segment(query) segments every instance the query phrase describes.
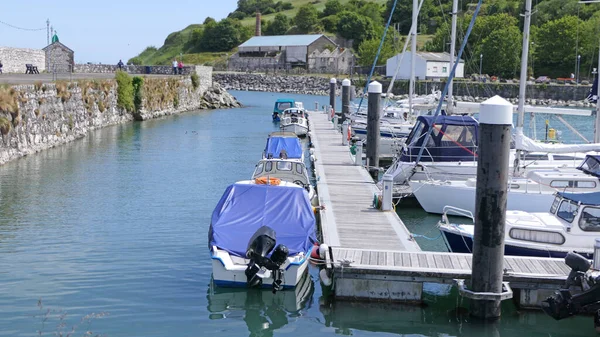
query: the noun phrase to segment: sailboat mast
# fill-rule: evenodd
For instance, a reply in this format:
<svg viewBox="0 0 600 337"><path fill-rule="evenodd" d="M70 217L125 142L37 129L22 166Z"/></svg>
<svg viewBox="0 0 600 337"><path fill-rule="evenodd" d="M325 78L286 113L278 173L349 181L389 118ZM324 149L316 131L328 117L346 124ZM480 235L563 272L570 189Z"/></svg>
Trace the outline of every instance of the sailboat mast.
<svg viewBox="0 0 600 337"><path fill-rule="evenodd" d="M596 106L595 117L594 138L594 143L600 143L600 85L599 83L598 88L596 95ZM600 82L599 78L600 76L600 44L599 42L598 61L598 73L596 80Z"/></svg>
<svg viewBox="0 0 600 337"><path fill-rule="evenodd" d="M453 0L452 9L452 15L451 38L450 53L449 68L447 69L452 69L454 65L455 59L456 34L457 18L458 4L458 0ZM449 77L448 95L447 104L447 108L448 114L452 114L453 110L453 78Z"/></svg>
<svg viewBox="0 0 600 337"><path fill-rule="evenodd" d="M526 92L527 72L528 59L529 51L529 41L531 17L532 0L526 0L525 7L524 20L523 39L521 63L520 82L519 89L518 112L517 127L517 133L522 132L524 123L524 108Z"/></svg>
<svg viewBox="0 0 600 337"><path fill-rule="evenodd" d="M417 45L418 11L418 0L413 0L412 15L412 20L414 28L411 32L411 65L409 85L409 96L408 98L409 102L409 115L412 115L412 99L414 94L415 78L416 57Z"/></svg>

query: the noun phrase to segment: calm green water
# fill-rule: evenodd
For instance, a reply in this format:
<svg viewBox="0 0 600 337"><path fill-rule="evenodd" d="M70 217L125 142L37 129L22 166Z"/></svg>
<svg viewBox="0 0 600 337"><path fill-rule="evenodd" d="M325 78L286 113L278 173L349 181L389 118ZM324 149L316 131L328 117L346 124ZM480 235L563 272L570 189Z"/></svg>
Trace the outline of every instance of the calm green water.
<svg viewBox="0 0 600 337"><path fill-rule="evenodd" d="M269 292L214 289L210 286L211 267L206 244L210 215L223 190L234 181L249 178L262 150L267 134L276 129L270 122L270 108L279 94L233 92L247 107L234 110L199 111L141 123L131 123L99 130L76 142L21 159L0 167L0 336L52 336L60 330L68 332L74 328L78 337L89 331L110 336L331 336L339 334L361 336L406 335L417 336L594 336L591 318L579 318L556 322L540 313L518 312L507 302L502 320L494 325L475 324L457 307L461 304L453 292L450 296L428 296L426 307L352 303L326 303L317 279L317 269L311 269L309 279L298 293L284 292L273 298ZM402 207L399 211L412 230L435 238L434 224L438 219L412 207ZM314 101L327 102L326 97L290 95L313 107ZM444 249L440 241L419 240L425 249Z"/></svg>

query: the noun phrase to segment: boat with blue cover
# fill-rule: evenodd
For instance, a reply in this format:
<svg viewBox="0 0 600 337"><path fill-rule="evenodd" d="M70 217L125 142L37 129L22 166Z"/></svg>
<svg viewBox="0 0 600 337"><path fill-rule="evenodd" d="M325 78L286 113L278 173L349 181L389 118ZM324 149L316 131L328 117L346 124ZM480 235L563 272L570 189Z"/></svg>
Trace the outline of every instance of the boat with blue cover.
<svg viewBox="0 0 600 337"><path fill-rule="evenodd" d="M566 256L568 252L575 252L592 259L596 237L600 239L600 192L586 193L573 193L557 192L549 211L544 213L532 213L510 210L506 212L505 233L505 255L552 257L562 258ZM474 224L454 224L449 222L447 214L461 210L447 208L438 225L449 250L456 253L471 253L473 246ZM469 212L464 214L473 219L473 215Z"/></svg>
<svg viewBox="0 0 600 337"><path fill-rule="evenodd" d="M262 157L264 159L269 159L276 158L304 161L304 151L300 142L300 140L293 132L274 132L269 135Z"/></svg>
<svg viewBox="0 0 600 337"><path fill-rule="evenodd" d="M272 287L274 291L284 288L291 288L296 286L306 271L311 250L316 239L315 226L315 216L306 190L294 184L283 186L257 184L248 181L234 183L227 188L213 211L208 239L212 262L213 280L217 286L248 287Z"/></svg>

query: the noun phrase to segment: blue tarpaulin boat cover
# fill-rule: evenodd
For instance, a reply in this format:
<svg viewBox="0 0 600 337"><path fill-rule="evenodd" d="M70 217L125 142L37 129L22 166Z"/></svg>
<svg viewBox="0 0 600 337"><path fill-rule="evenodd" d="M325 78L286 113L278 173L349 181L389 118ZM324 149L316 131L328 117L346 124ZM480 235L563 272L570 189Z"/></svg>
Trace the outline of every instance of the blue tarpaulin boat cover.
<svg viewBox="0 0 600 337"><path fill-rule="evenodd" d="M251 237L261 226L268 226L276 232L276 243L287 246L290 255L309 251L316 240L315 227L315 217L306 190L301 188L267 185L241 184L233 184L227 188L214 210L212 216L209 234L210 247L215 246L237 256L244 257Z"/></svg>
<svg viewBox="0 0 600 337"><path fill-rule="evenodd" d="M600 192L580 193L575 193L557 192L557 195L581 204L599 206L600 204Z"/></svg>
<svg viewBox="0 0 600 337"><path fill-rule="evenodd" d="M303 151L299 139L296 137L269 137L266 144L265 151L265 157L272 155L273 158L279 158L282 150L285 150L287 153L287 158L299 159L302 158Z"/></svg>

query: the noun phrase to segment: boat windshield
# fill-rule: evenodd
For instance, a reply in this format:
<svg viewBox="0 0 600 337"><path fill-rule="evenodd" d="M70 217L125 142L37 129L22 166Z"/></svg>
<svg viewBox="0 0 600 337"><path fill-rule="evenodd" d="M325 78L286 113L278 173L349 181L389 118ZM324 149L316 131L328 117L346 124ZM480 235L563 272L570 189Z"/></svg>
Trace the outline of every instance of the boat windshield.
<svg viewBox="0 0 600 337"><path fill-rule="evenodd" d="M288 109L292 107L292 102L278 102L277 105L277 109L281 111Z"/></svg>
<svg viewBox="0 0 600 337"><path fill-rule="evenodd" d="M278 171L291 171L292 169L292 164L291 162L283 161L278 161L276 167Z"/></svg>
<svg viewBox="0 0 600 337"><path fill-rule="evenodd" d="M569 200L565 199L564 198L560 204L560 205L556 214L558 217L568 222L568 223L572 223L577 213L578 205L576 202Z"/></svg>

